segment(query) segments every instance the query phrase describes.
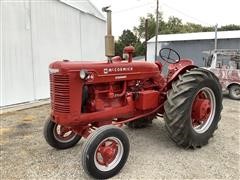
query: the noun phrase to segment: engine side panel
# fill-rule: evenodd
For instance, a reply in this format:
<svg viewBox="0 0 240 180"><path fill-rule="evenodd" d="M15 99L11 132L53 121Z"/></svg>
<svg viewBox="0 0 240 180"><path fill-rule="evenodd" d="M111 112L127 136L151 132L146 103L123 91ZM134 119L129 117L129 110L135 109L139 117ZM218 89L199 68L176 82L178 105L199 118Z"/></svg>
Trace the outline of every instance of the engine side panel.
<svg viewBox="0 0 240 180"><path fill-rule="evenodd" d="M59 69L58 72L50 75L51 83L52 117L60 124L71 127L76 126L86 126L90 123L94 124L107 121L112 122L113 119L125 119L140 115L152 110L160 105L159 90L165 86L166 82L160 73L159 68L156 64L144 62L134 62L130 63L126 62L112 63L97 63L87 64L80 62L60 62L51 63L50 68ZM81 79L79 75L81 70L86 70L89 74L87 79ZM68 80L66 84L64 78ZM58 77L59 81L54 77Z"/></svg>

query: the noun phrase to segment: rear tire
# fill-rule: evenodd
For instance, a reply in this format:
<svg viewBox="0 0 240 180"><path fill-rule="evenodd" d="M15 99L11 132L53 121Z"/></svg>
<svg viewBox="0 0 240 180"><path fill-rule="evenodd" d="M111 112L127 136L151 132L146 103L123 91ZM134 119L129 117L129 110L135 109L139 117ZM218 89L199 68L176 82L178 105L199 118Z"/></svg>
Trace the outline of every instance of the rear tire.
<svg viewBox="0 0 240 180"><path fill-rule="evenodd" d="M105 179L110 178L117 174L122 169L126 162L128 157L129 151L129 141L127 136L123 130L112 125L106 125L99 128L92 133L87 140L83 148L82 153L82 165L85 172L94 178L99 179Z"/></svg>
<svg viewBox="0 0 240 180"><path fill-rule="evenodd" d="M229 94L230 98L236 100L240 100L240 85L231 85L229 89Z"/></svg>
<svg viewBox="0 0 240 180"><path fill-rule="evenodd" d="M207 144L209 139L213 136L214 131L217 129L217 125L221 117L220 114L222 110L222 95L221 86L217 78L214 74L209 71L200 68L196 68L186 72L182 75L179 75L179 79L172 83L172 89L169 90L167 94L167 99L164 105L165 113L164 115L165 125L171 139L178 145L185 148L193 148L200 147ZM195 120L196 112L206 112L206 116L204 113L205 120L197 120L197 126ZM200 103L201 107L195 105L194 102L204 102L200 100L206 100L210 105L208 110L200 111L205 108L205 105ZM200 94L204 99L197 99Z"/></svg>
<svg viewBox="0 0 240 180"><path fill-rule="evenodd" d="M57 149L66 149L74 146L78 143L81 138L82 137L72 131L68 130L64 130L67 132L63 133L60 133L61 130L60 129L64 127L52 121L49 117L45 123L44 130L44 136L47 143L51 146Z"/></svg>

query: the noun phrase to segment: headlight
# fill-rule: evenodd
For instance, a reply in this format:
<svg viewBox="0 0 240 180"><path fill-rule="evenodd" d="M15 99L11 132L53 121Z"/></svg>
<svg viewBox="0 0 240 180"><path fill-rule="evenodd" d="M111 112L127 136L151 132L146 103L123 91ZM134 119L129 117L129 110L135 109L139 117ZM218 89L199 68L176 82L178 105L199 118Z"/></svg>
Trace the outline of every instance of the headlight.
<svg viewBox="0 0 240 180"><path fill-rule="evenodd" d="M88 77L89 74L88 71L84 70L80 70L80 78L84 80Z"/></svg>
<svg viewBox="0 0 240 180"><path fill-rule="evenodd" d="M51 74L60 72L59 71L59 69L49 68L49 73Z"/></svg>

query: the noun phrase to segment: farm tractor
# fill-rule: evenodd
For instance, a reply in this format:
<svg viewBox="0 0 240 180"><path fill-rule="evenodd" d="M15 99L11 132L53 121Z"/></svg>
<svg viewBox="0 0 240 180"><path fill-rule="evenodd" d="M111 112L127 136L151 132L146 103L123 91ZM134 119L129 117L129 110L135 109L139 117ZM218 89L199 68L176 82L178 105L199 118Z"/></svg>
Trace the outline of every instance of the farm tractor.
<svg viewBox="0 0 240 180"><path fill-rule="evenodd" d="M44 126L44 136L48 144L57 149L64 149L72 147L83 137L87 139L82 150L82 165L85 172L94 178L100 179L104 179L112 177L118 173L126 163L129 153L130 147L129 140L126 134L120 127L125 125L131 128L142 128L148 126L156 116L164 118L166 129L170 138L179 146L186 148L197 148L206 145L216 129L221 116L222 104L222 95L221 86L217 78L212 72L195 66L192 60L186 59L180 59L179 54L175 50L167 48L160 50L159 55L168 64L168 75L163 75L162 71L164 63L157 62L153 63L142 61L133 61L134 47L128 46L124 48L124 53L128 54L128 59L124 60L119 57L114 57L114 38L111 33L111 11L107 7L102 9L107 13L107 34L105 37L105 53L108 58L105 62L96 62L72 61L66 60L53 62L49 67L50 79L51 101L51 113Z"/></svg>

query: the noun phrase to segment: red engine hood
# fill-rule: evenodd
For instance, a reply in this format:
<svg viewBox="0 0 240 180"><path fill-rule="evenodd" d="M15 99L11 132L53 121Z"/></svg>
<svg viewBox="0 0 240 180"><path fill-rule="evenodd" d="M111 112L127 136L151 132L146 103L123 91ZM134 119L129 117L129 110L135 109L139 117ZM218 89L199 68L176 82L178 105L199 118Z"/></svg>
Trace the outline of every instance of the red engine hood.
<svg viewBox="0 0 240 180"><path fill-rule="evenodd" d="M50 68L59 69L61 74L75 73L80 71L81 70L87 70L87 71L92 73L93 77L92 81L96 82L105 81L102 79L113 77L111 78L115 78L111 80L134 79L142 79L155 76L160 74L158 67L156 64L143 61L139 61L128 63L130 62L125 61L109 63L105 62L73 61L56 61L49 65Z"/></svg>

